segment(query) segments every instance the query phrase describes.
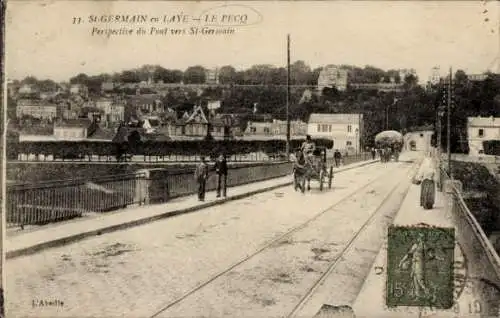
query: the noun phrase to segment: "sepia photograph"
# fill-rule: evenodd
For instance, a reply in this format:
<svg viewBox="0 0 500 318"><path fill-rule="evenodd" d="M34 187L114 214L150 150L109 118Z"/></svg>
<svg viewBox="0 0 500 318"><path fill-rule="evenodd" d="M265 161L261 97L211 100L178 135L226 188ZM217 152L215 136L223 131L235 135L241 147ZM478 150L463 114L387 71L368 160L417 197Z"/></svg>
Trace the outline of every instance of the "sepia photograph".
<svg viewBox="0 0 500 318"><path fill-rule="evenodd" d="M4 34L2 140L2 242L1 317L146 317L496 317L500 317L500 2L488 1L185 1L7 0L5 5Z"/></svg>

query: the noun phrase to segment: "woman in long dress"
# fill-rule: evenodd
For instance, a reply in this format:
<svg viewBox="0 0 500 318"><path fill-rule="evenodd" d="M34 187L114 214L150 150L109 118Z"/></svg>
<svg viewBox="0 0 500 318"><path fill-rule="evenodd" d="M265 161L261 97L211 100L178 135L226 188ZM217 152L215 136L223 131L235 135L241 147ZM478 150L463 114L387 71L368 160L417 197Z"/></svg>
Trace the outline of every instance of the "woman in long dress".
<svg viewBox="0 0 500 318"><path fill-rule="evenodd" d="M421 182L421 186L420 205L424 207L424 209L432 209L435 199L435 180L434 182L435 174L435 169L434 164L431 157L426 157L423 162L421 167L419 171L417 179Z"/></svg>

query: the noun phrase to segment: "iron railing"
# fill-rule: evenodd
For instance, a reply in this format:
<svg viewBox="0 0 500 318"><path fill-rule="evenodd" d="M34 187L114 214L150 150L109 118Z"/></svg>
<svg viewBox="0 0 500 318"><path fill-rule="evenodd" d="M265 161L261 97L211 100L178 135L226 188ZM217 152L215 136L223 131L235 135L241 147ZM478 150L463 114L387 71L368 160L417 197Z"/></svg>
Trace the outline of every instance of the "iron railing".
<svg viewBox="0 0 500 318"><path fill-rule="evenodd" d="M145 178L143 174L127 174L101 177L91 180L67 180L44 182L36 184L11 184L7 186L6 219L8 225L42 224L67 219L91 212L102 212L114 210L133 204L139 204L144 201L144 195L136 192L141 188L138 183Z"/></svg>
<svg viewBox="0 0 500 318"><path fill-rule="evenodd" d="M475 286L474 288L481 298L486 301L481 302L488 308L483 308L482 313L495 313L495 315L499 313L500 299L500 258L495 249L467 205L460 190L453 184L451 184L447 194L451 196L451 212L454 223L457 229L457 239L461 246L468 261L468 275L469 280ZM448 173L441 167L439 167L442 191L444 188L444 183L450 180Z"/></svg>
<svg viewBox="0 0 500 318"><path fill-rule="evenodd" d="M39 225L68 219L90 213L100 213L125 208L131 205L165 202L173 198L197 193L197 185L194 179L194 167L178 170L172 170L161 168L148 169L140 170L136 173L99 177L99 178L42 182L34 184L28 184L16 183L7 185L7 193L6 216L7 226ZM292 162L268 162L229 168L226 186L231 187L290 175L292 171ZM370 154L364 153L345 157L342 163L350 164L372 158ZM206 191L216 190L217 185L217 178L212 171L207 182ZM328 159L328 163L333 165L333 159Z"/></svg>

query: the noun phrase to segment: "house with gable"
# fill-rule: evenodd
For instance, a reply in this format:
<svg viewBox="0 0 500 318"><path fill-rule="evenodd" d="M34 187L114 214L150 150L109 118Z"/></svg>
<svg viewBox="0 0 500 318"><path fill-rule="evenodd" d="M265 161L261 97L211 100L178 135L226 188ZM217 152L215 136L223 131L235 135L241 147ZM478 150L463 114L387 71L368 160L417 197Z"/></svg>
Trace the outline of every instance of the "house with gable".
<svg viewBox="0 0 500 318"><path fill-rule="evenodd" d="M192 136L194 137L199 136L206 136L209 124L209 122L201 106L195 106L195 107L191 115L187 119L184 124L184 136Z"/></svg>

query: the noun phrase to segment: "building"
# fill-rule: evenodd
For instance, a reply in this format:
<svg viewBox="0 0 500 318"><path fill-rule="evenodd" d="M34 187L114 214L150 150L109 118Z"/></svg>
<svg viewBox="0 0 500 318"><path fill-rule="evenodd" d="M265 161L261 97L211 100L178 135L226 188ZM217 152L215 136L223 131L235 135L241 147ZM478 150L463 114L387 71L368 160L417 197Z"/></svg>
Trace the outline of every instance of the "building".
<svg viewBox="0 0 500 318"><path fill-rule="evenodd" d="M53 119L59 117L60 107L54 103L50 103L42 101L29 99L23 99L17 101L16 112L16 117L21 118L24 116L29 116L40 119Z"/></svg>
<svg viewBox="0 0 500 318"><path fill-rule="evenodd" d="M95 130L97 126L91 120L87 119L76 119L74 120L67 120L60 122L56 122L54 125L54 135L56 139L61 140L80 140L85 139L91 135Z"/></svg>
<svg viewBox="0 0 500 318"><path fill-rule="evenodd" d="M431 74L429 78L429 83L430 81L431 85L437 85L440 83L441 77L440 72L440 68L438 67L433 67L431 71Z"/></svg>
<svg viewBox="0 0 500 318"><path fill-rule="evenodd" d="M333 148L338 149L342 152L356 153L362 149L361 141L364 131L363 118L363 114L324 114L314 113L310 115L307 132L313 138L325 138L333 141Z"/></svg>
<svg viewBox="0 0 500 318"><path fill-rule="evenodd" d="M208 84L219 84L219 71L216 67L215 69L209 69L205 71L205 83Z"/></svg>
<svg viewBox="0 0 500 318"><path fill-rule="evenodd" d="M299 120L293 120L295 121L290 121L290 135L293 136L305 136L307 133L307 123L303 122ZM283 120L277 120L275 118L271 124L271 130L273 135L282 135L286 136L287 132L287 122Z"/></svg>
<svg viewBox="0 0 500 318"><path fill-rule="evenodd" d="M101 91L104 93L112 92L114 90L115 86L113 82L103 82L101 85Z"/></svg>
<svg viewBox="0 0 500 318"><path fill-rule="evenodd" d="M255 122L247 121L247 126L245 130L244 135L259 136L271 136L273 131L272 126L273 126L271 122Z"/></svg>
<svg viewBox="0 0 500 318"><path fill-rule="evenodd" d="M346 90L348 82L348 70L338 68L337 66L332 65L328 65L322 69L319 75L318 80L318 85L317 87L319 92L322 92L324 88L329 87L335 87L337 90L342 91Z"/></svg>
<svg viewBox="0 0 500 318"><path fill-rule="evenodd" d="M418 131L409 132L403 136L404 142L404 146L405 150L414 151L422 151L426 153L430 152L432 148L431 143L432 137L434 133L432 130L424 130Z"/></svg>
<svg viewBox="0 0 500 318"><path fill-rule="evenodd" d="M470 74L472 75L467 75L468 80L471 81L483 81L487 79L488 78L488 74Z"/></svg>
<svg viewBox="0 0 500 318"><path fill-rule="evenodd" d="M403 83L396 83L392 82L394 83L353 83L349 84L350 89L361 90L374 90L384 92L399 92L403 90Z"/></svg>
<svg viewBox="0 0 500 318"><path fill-rule="evenodd" d="M88 88L86 85L80 84L72 84L70 87L69 92L70 90L70 94L84 96L88 96Z"/></svg>
<svg viewBox="0 0 500 318"><path fill-rule="evenodd" d="M134 110L139 111L142 113L149 114L153 112L165 112L164 106L161 100L161 96L154 94L145 94L143 95L139 95L131 97L128 102Z"/></svg>
<svg viewBox="0 0 500 318"><path fill-rule="evenodd" d="M468 117L467 125L467 129L469 150L469 155L477 155L484 152L483 141L490 140L500 140L500 117Z"/></svg>
<svg viewBox="0 0 500 318"><path fill-rule="evenodd" d="M17 93L20 94L38 94L40 91L36 84L24 84L19 88Z"/></svg>
<svg viewBox="0 0 500 318"><path fill-rule="evenodd" d="M20 86L21 85L10 82L7 84L8 96L12 97L16 96L20 88Z"/></svg>

